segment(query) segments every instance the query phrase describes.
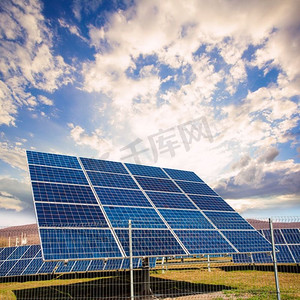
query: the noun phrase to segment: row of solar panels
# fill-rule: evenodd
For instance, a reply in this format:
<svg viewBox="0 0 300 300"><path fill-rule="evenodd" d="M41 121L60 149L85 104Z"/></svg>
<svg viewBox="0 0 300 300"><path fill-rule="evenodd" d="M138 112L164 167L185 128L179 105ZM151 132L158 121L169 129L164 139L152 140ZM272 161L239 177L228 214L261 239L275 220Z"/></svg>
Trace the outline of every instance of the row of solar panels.
<svg viewBox="0 0 300 300"><path fill-rule="evenodd" d="M270 251L272 246L266 240L193 172L92 159L28 151L27 155L42 246L44 260L112 258L129 256L128 219L132 221L133 256L161 256Z"/></svg>
<svg viewBox="0 0 300 300"><path fill-rule="evenodd" d="M88 260L68 261L67 263L54 261L43 261L41 253L41 249L40 245L30 245L26 246L10 247L0 248L0 277L2 277L41 274L87 272L107 270L113 270L130 269L130 263L129 259L94 260ZM133 268L140 268L142 265L142 260L139 258L133 258ZM150 258L149 263L151 268L154 268L156 263L156 258Z"/></svg>
<svg viewBox="0 0 300 300"><path fill-rule="evenodd" d="M295 228L291 229L274 229L274 240L276 248L279 252L276 252L276 258L279 263L300 263L300 230ZM262 263L272 263L272 256L266 253L255 253L251 254L233 254L233 261L236 263L245 263L249 264L253 263L257 264ZM267 240L271 241L271 235L270 230L258 230Z"/></svg>

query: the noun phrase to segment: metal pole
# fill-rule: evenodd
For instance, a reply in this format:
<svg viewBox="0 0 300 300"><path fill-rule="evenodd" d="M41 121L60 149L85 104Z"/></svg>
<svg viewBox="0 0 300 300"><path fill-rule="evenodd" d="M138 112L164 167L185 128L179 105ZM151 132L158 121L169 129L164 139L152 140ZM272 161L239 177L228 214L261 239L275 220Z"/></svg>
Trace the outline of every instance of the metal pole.
<svg viewBox="0 0 300 300"><path fill-rule="evenodd" d="M279 284L278 273L277 266L277 262L275 248L274 235L273 230L273 226L271 218L269 218L269 222L271 238L272 248L273 261L274 269L275 281L276 287L277 299L280 300L281 298Z"/></svg>
<svg viewBox="0 0 300 300"><path fill-rule="evenodd" d="M208 262L208 272L211 272L210 263L210 255L207 256Z"/></svg>
<svg viewBox="0 0 300 300"><path fill-rule="evenodd" d="M133 262L132 241L132 226L131 221L130 219L128 223L129 227L129 252L130 258L129 256L130 262L130 290L131 300L134 300L134 294L133 277Z"/></svg>

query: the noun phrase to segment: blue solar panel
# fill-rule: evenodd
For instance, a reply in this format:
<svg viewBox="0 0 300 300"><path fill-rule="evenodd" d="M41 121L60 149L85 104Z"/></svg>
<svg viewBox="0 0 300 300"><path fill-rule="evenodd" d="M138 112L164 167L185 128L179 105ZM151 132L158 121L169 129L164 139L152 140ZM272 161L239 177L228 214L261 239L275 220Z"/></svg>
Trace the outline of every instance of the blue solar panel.
<svg viewBox="0 0 300 300"><path fill-rule="evenodd" d="M30 258L34 258L37 255L41 248L40 249L40 245L31 245L30 247L22 257L22 259Z"/></svg>
<svg viewBox="0 0 300 300"><path fill-rule="evenodd" d="M17 262L19 260L8 260L4 261L1 265L0 272L0 277L5 276L6 276L6 275L13 267Z"/></svg>
<svg viewBox="0 0 300 300"><path fill-rule="evenodd" d="M161 168L149 166L140 165L127 163L125 164L130 171L133 175L137 175L150 177L167 178L169 178L168 177Z"/></svg>
<svg viewBox="0 0 300 300"><path fill-rule="evenodd" d="M212 226L196 207L205 211L221 229L233 229L233 222L225 226L219 219L227 220L229 215L224 214L209 213L208 210L223 211L232 211L232 208L228 205L193 172L129 164L125 167L122 163L91 159L70 157L42 154L34 155L28 154L29 165L43 251L43 257L47 260L62 260L106 258L116 258L125 256L123 250L128 250L128 219L132 221L136 255L153 256L181 255L186 254L172 233L165 225L160 215L152 207L152 203L161 210L161 214L165 216L169 225L181 234L185 231L191 231L205 228L211 232ZM234 220L239 222L239 228L253 228L235 213L229 217L235 216ZM115 236L115 232L121 234L119 242ZM192 198L195 204L184 194L182 190ZM81 162L84 171L77 165ZM128 174L127 168L135 178ZM201 204L201 197L196 195L204 196ZM243 238L248 233L244 231ZM72 268L76 270L76 263ZM215 230L216 236L220 234ZM227 245L226 239L222 241ZM105 218L102 212L104 208ZM108 217L109 223L105 223Z"/></svg>
<svg viewBox="0 0 300 300"><path fill-rule="evenodd" d="M156 207L161 208L174 208L191 209L195 209L195 207L191 201L183 194L176 193L158 192L152 192L146 191L147 194Z"/></svg>
<svg viewBox="0 0 300 300"><path fill-rule="evenodd" d="M212 221L217 228L222 229L247 229L252 230L253 228L250 224L243 219L238 213L233 212L220 212L204 211L205 215Z"/></svg>
<svg viewBox="0 0 300 300"><path fill-rule="evenodd" d="M27 156L29 165L30 164L34 164L38 165L51 166L62 167L66 168L81 169L80 165L76 157L70 156L62 155L47 153L37 152L31 151L27 151Z"/></svg>
<svg viewBox="0 0 300 300"><path fill-rule="evenodd" d="M155 210L152 208L147 208L125 207L120 207L110 206L108 207L104 207L108 217L110 219L111 223L114 228L128 228L128 220L132 220L132 228L166 228L166 226Z"/></svg>
<svg viewBox="0 0 300 300"><path fill-rule="evenodd" d="M95 190L103 206L104 205L111 205L128 206L151 207L150 203L141 191L137 190L120 189L116 189L106 188L95 187Z"/></svg>
<svg viewBox="0 0 300 300"><path fill-rule="evenodd" d="M35 201L50 202L59 202L74 203L97 204L97 201L90 187L88 186L69 185L63 184L59 184L39 182L32 182L32 187L34 195Z"/></svg>
<svg viewBox="0 0 300 300"><path fill-rule="evenodd" d="M140 185L144 190L158 191L175 192L181 192L178 188L171 180L165 179L155 178L143 177L135 176L136 179Z"/></svg>
<svg viewBox="0 0 300 300"><path fill-rule="evenodd" d="M26 268L22 274L23 275L36 274L43 264L44 263L42 259L43 258L36 258L38 259L33 259L29 264L27 268Z"/></svg>
<svg viewBox="0 0 300 300"><path fill-rule="evenodd" d="M77 260L79 261L75 261L75 263L73 267L72 272L83 272L87 271L89 264L90 266L91 261L89 260Z"/></svg>
<svg viewBox="0 0 300 300"><path fill-rule="evenodd" d="M194 172L181 170L164 168L164 169L172 179L188 181L201 182L203 182Z"/></svg>
<svg viewBox="0 0 300 300"><path fill-rule="evenodd" d="M16 250L18 248L16 247L6 247L8 248L4 248L2 252L1 250L0 257L0 261L5 260L12 254L12 252Z"/></svg>
<svg viewBox="0 0 300 300"><path fill-rule="evenodd" d="M207 195L218 196L209 186L203 183L190 182L184 181L176 181L177 184L181 187L184 192L188 194L192 194Z"/></svg>
<svg viewBox="0 0 300 300"><path fill-rule="evenodd" d="M48 262L44 262L40 269L38 270L37 274L50 274L54 272L55 268L58 263L59 262L51 261L46 261Z"/></svg>
<svg viewBox="0 0 300 300"><path fill-rule="evenodd" d="M88 268L88 271L96 271L103 270L104 266L104 261L102 260L92 260Z"/></svg>
<svg viewBox="0 0 300 300"><path fill-rule="evenodd" d="M40 231L41 239L43 243L44 260L78 259L108 257L121 257L121 253L109 229L69 229L65 228L61 229L45 229L41 228Z"/></svg>
<svg viewBox="0 0 300 300"><path fill-rule="evenodd" d="M64 169L52 167L37 166L33 165L29 165L29 169L32 182L33 181L40 181L49 182L64 183L77 184L88 185L88 183L83 172L84 171L78 170L68 169Z"/></svg>
<svg viewBox="0 0 300 300"><path fill-rule="evenodd" d="M8 276L14 276L22 274L25 269L26 269L28 265L32 260L33 259L21 259L23 260L18 260L11 270L5 275Z"/></svg>
<svg viewBox="0 0 300 300"><path fill-rule="evenodd" d="M24 246L22 247L17 247L13 253L6 258L11 260L15 259L20 259L25 253L29 248L31 246Z"/></svg>
<svg viewBox="0 0 300 300"><path fill-rule="evenodd" d="M253 262L256 263L272 263L273 261L273 257L272 259L271 253L253 253L252 256L253 258Z"/></svg>
<svg viewBox="0 0 300 300"><path fill-rule="evenodd" d="M159 209L159 211L168 223L172 229L213 229L213 227L207 220L203 215L202 213L196 210L185 210L165 209Z"/></svg>
<svg viewBox="0 0 300 300"><path fill-rule="evenodd" d="M289 245L289 247L296 262L297 263L299 264L300 262L300 245Z"/></svg>
<svg viewBox="0 0 300 300"><path fill-rule="evenodd" d="M189 196L198 207L202 210L225 211L234 211L221 197L209 196L189 195Z"/></svg>
<svg viewBox="0 0 300 300"><path fill-rule="evenodd" d="M121 269L123 261L120 259L111 259L109 260L105 263L104 270L117 270Z"/></svg>
<svg viewBox="0 0 300 300"><path fill-rule="evenodd" d="M39 226L44 227L99 227L103 228L108 227L108 225L99 206L86 205L68 204L46 203L36 202L36 208L39 224Z"/></svg>
<svg viewBox="0 0 300 300"><path fill-rule="evenodd" d="M293 263L294 261L292 256L287 245L276 245L276 249L280 250L278 251L280 252L276 252L276 256L278 264L279 263Z"/></svg>
<svg viewBox="0 0 300 300"><path fill-rule="evenodd" d="M142 266L142 262L141 259L137 258L134 258L132 259L133 263L133 268L140 268ZM130 269L130 259L123 259L122 268L123 269Z"/></svg>
<svg viewBox="0 0 300 300"><path fill-rule="evenodd" d="M288 244L300 244L300 234L299 230L295 228L290 228L292 229L281 229L282 234L283 234L285 239Z"/></svg>
<svg viewBox="0 0 300 300"><path fill-rule="evenodd" d="M175 232L183 243L187 249L191 254L197 254L202 253L200 254L227 253L232 253L236 252L229 244L220 234L219 232L211 230L175 230Z"/></svg>
<svg viewBox="0 0 300 300"><path fill-rule="evenodd" d="M243 253L239 253L237 254L233 254L233 262L236 263L244 263L248 264L252 263L251 255L249 254Z"/></svg>
<svg viewBox="0 0 300 300"><path fill-rule="evenodd" d="M132 178L128 175L124 175L105 173L89 171L87 173L91 181L94 186L101 186L114 187L125 188L138 189L138 187Z"/></svg>
<svg viewBox="0 0 300 300"><path fill-rule="evenodd" d="M253 230L254 231L222 231L222 232L231 243L241 252L268 252L272 251L272 247L270 243L263 238L258 232Z"/></svg>
<svg viewBox="0 0 300 300"><path fill-rule="evenodd" d="M59 262L57 267L55 271L55 273L66 273L71 272L72 269L75 263L75 261L68 261L67 263L63 262Z"/></svg>
<svg viewBox="0 0 300 300"><path fill-rule="evenodd" d="M80 159L83 165L86 170L96 171L107 172L124 174L128 174L127 170L125 168L122 163L118 162L109 161L103 160L92 159L80 157Z"/></svg>
<svg viewBox="0 0 300 300"><path fill-rule="evenodd" d="M170 255L182 255L186 254L169 230L149 230L143 229L145 230L132 230L132 240L133 256L161 256L167 253ZM122 244L127 255L129 256L129 243L128 230L121 230L117 229L116 232Z"/></svg>
<svg viewBox="0 0 300 300"><path fill-rule="evenodd" d="M285 244L285 242L281 233L279 229L275 229L273 230L274 240L275 244ZM263 230L264 235L267 240L271 242L271 237L270 230Z"/></svg>

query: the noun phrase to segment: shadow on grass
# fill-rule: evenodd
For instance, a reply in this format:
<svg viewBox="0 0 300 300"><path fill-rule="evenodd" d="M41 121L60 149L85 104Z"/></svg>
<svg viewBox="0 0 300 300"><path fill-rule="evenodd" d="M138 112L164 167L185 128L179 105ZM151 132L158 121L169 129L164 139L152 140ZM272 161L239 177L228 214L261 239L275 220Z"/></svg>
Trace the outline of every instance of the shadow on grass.
<svg viewBox="0 0 300 300"><path fill-rule="evenodd" d="M17 299L28 299L32 300L37 299L41 300L50 299L108 299L113 300L130 299L130 282L128 274L121 276L117 276L109 278L105 278L94 280L88 282L65 285L57 285L26 289L13 291ZM226 290L231 290L233 287L221 285L197 284L183 281L165 280L165 279L150 277L150 287L153 295L144 295L145 285L139 278L136 278L134 286L134 291L135 299L151 299L161 297L175 298L176 297L211 293Z"/></svg>

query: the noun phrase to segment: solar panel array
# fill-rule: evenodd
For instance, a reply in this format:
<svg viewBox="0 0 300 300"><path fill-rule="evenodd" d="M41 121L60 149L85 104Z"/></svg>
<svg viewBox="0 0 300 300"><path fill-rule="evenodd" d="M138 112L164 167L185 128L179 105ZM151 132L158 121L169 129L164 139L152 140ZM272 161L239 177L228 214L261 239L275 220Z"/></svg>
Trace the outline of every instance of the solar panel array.
<svg viewBox="0 0 300 300"><path fill-rule="evenodd" d="M193 172L125 163L46 153L27 151L27 155L42 248L42 252L44 260L66 260L105 258L120 258L129 256L128 219L132 221L133 256L138 257L155 257L160 256L252 252L271 251L271 245L245 220L238 214L218 195Z"/></svg>
<svg viewBox="0 0 300 300"><path fill-rule="evenodd" d="M0 248L0 277L19 276L43 274L79 272L87 272L109 270L114 270L129 269L129 259L94 260L86 260L68 261L66 265L63 261L43 261L41 251L40 245L27 245L29 246L8 247ZM138 258L133 258L133 268L140 268L142 265L142 261ZM155 267L156 259L151 261L151 267Z"/></svg>
<svg viewBox="0 0 300 300"><path fill-rule="evenodd" d="M300 263L300 230L296 228L284 229L273 229L275 246L278 251L276 254L276 258L278 263ZM249 264L253 263L257 264L264 263L272 263L272 257L270 254L262 253L252 253L247 254L233 254L233 261L236 263L245 263ZM271 242L271 234L269 229L259 230L261 235Z"/></svg>

